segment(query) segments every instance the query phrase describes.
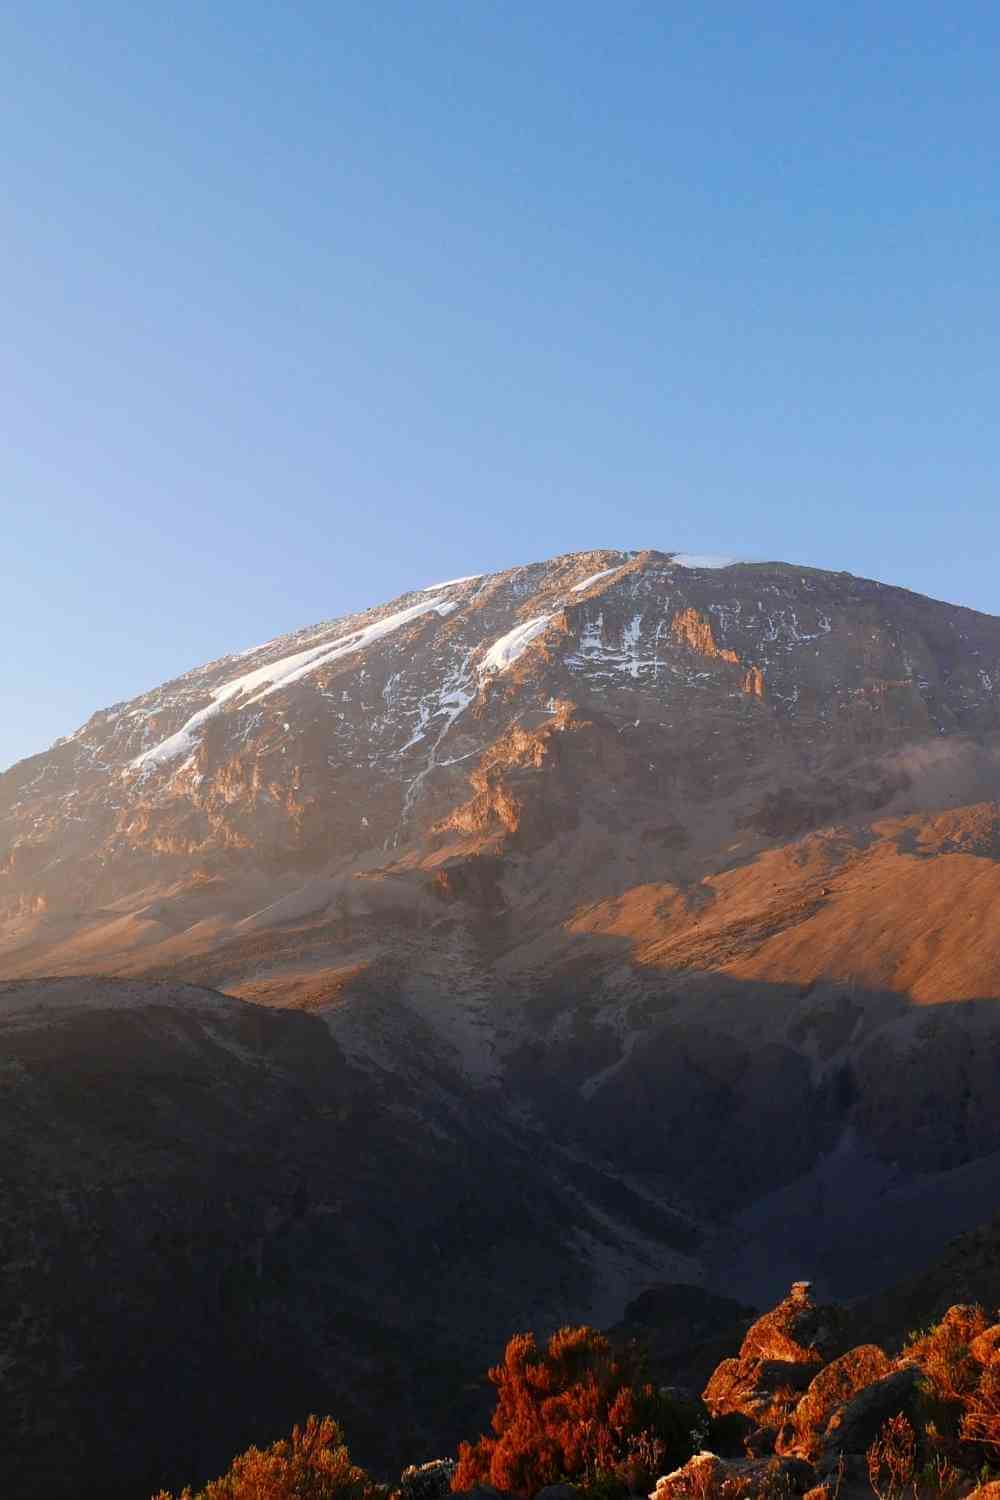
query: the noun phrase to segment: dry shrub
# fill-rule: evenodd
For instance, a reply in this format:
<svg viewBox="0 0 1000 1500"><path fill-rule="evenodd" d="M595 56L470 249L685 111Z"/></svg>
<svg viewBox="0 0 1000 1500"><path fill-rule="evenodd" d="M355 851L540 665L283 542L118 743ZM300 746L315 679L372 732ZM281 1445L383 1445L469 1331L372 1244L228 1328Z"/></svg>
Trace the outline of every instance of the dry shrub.
<svg viewBox="0 0 1000 1500"><path fill-rule="evenodd" d="M616 1357L607 1339L589 1327L562 1328L540 1352L531 1333L516 1334L507 1345L502 1362L488 1373L497 1390L497 1405L491 1421L495 1436L482 1436L475 1444L461 1443L452 1489L458 1491L484 1482L529 1498L545 1485L565 1479L592 1482L617 1476L622 1487L647 1487L666 1464L681 1463L690 1455L692 1414L655 1390L643 1377L639 1356Z"/></svg>
<svg viewBox="0 0 1000 1500"><path fill-rule="evenodd" d="M723 1500L796 1500L801 1490L785 1461L776 1455L765 1462L740 1463L723 1461L717 1455L706 1453L698 1456L678 1473L661 1479L651 1500Z"/></svg>
<svg viewBox="0 0 1000 1500"><path fill-rule="evenodd" d="M965 1408L961 1428L962 1438L982 1446L991 1462L1000 1461L1000 1354L995 1354L982 1372L979 1384L965 1399Z"/></svg>
<svg viewBox="0 0 1000 1500"><path fill-rule="evenodd" d="M880 1500L898 1500L908 1488L915 1488L916 1466L916 1436L912 1426L904 1415L900 1414L884 1422L878 1436L866 1453L871 1488Z"/></svg>
<svg viewBox="0 0 1000 1500"><path fill-rule="evenodd" d="M931 1396L942 1404L929 1431L931 1450L946 1455L964 1469L972 1468L984 1457L994 1464L1000 1459L1000 1351L994 1351L984 1367L972 1354L969 1346L991 1326L981 1307L958 1306L951 1308L939 1325L914 1339L906 1352L922 1366L928 1380Z"/></svg>
<svg viewBox="0 0 1000 1500"><path fill-rule="evenodd" d="M778 1458L771 1460L757 1489L758 1500L789 1500L796 1494L791 1477L782 1467Z"/></svg>
<svg viewBox="0 0 1000 1500"><path fill-rule="evenodd" d="M980 1306L957 1305L950 1308L940 1323L915 1338L906 1349L906 1355L920 1365L938 1400L962 1403L979 1382L980 1367L969 1351L970 1343L990 1325Z"/></svg>
<svg viewBox="0 0 1000 1500"><path fill-rule="evenodd" d="M968 1475L943 1453L938 1453L927 1461L921 1474L918 1487L919 1493L936 1496L941 1500L953 1500L959 1491L968 1489Z"/></svg>
<svg viewBox="0 0 1000 1500"><path fill-rule="evenodd" d="M772 1458L762 1472L758 1471L741 1476L733 1476L724 1481L719 1490L719 1500L792 1500L797 1493L791 1479L778 1458Z"/></svg>
<svg viewBox="0 0 1000 1500"><path fill-rule="evenodd" d="M378 1490L365 1471L351 1463L339 1425L330 1416L321 1420L311 1415L303 1427L295 1426L290 1438L280 1440L264 1450L252 1447L234 1460L225 1474L195 1493L188 1487L183 1490L177 1500L373 1500ZM161 1491L153 1500L174 1500L166 1491Z"/></svg>
<svg viewBox="0 0 1000 1500"><path fill-rule="evenodd" d="M723 1465L706 1460L695 1465L689 1471L692 1500L743 1500L740 1496L733 1494L728 1488L732 1481L722 1479Z"/></svg>

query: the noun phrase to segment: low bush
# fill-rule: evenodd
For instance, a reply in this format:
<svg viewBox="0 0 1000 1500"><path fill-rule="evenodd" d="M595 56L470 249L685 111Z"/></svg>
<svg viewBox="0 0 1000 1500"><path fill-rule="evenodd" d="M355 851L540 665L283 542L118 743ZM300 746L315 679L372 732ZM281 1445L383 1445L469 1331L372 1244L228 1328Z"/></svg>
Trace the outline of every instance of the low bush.
<svg viewBox="0 0 1000 1500"><path fill-rule="evenodd" d="M917 1440L913 1427L904 1414L899 1414L884 1423L876 1439L867 1450L866 1456L870 1487L879 1500L899 1500L908 1491L913 1489L916 1476Z"/></svg>
<svg viewBox="0 0 1000 1500"><path fill-rule="evenodd" d="M988 1327L988 1321L982 1308L977 1306L956 1305L950 1309L941 1322L914 1337L903 1353L920 1366L926 1376L935 1397L940 1401L962 1403L979 1381L980 1366L970 1353L971 1342Z"/></svg>
<svg viewBox="0 0 1000 1500"><path fill-rule="evenodd" d="M567 1479L584 1485L603 1500L616 1493L646 1489L664 1468L683 1463L692 1451L698 1413L657 1390L644 1377L640 1355L615 1355L607 1339L589 1327L560 1329L542 1352L529 1332L510 1339L501 1362L488 1373L497 1390L497 1405L492 1419L493 1435L461 1445L452 1490L462 1490L484 1482L529 1498L546 1485Z"/></svg>
<svg viewBox="0 0 1000 1500"><path fill-rule="evenodd" d="M280 1440L263 1450L253 1447L234 1459L226 1473L196 1492L186 1487L177 1500L373 1500L381 1493L364 1471L352 1463L339 1426L333 1419L310 1416L303 1427L294 1427L290 1438ZM167 1491L160 1491L152 1500L175 1500Z"/></svg>
<svg viewBox="0 0 1000 1500"><path fill-rule="evenodd" d="M966 1398L961 1430L963 1438L978 1445L984 1452L989 1462L995 1464L1000 1462L1000 1358L995 1354L983 1371L978 1385Z"/></svg>

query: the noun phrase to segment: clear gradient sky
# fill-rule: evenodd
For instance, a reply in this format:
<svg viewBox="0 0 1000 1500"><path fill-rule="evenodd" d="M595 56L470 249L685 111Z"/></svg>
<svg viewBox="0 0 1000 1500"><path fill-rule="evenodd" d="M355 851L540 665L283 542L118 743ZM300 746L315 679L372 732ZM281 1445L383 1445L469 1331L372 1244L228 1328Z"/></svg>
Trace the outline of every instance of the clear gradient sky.
<svg viewBox="0 0 1000 1500"><path fill-rule="evenodd" d="M175 0L169 5L38 0L0 18L3 167L0 201L2 512L0 768L76 727L93 711L230 650L440 579L593 546L723 552L845 569L1000 613L1000 8L991 3L626 0L297 0Z"/></svg>

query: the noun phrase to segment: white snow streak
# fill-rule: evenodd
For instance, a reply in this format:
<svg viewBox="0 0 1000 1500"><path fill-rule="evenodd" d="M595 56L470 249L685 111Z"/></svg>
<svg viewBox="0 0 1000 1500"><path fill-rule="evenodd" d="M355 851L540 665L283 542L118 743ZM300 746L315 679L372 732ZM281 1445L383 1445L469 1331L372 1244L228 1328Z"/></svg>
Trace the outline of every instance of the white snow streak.
<svg viewBox="0 0 1000 1500"><path fill-rule="evenodd" d="M421 589L420 592L433 592L437 590L452 587L465 582L475 581L484 576L483 574L476 574L474 575L468 575L458 578L434 584Z"/></svg>
<svg viewBox="0 0 1000 1500"><path fill-rule="evenodd" d="M489 672L502 673L515 663L533 641L543 633L555 616L550 614L525 621L497 640L489 649L483 658L479 668L481 673Z"/></svg>
<svg viewBox="0 0 1000 1500"><path fill-rule="evenodd" d="M476 696L468 677L469 652L461 664L449 674L441 689L433 712L427 712L421 702L421 724L418 731L402 749L406 750L417 740L424 736L424 725L443 712L446 720L430 747L427 761L423 769L415 776L406 789L395 840L397 845L424 783L439 764L438 753L453 725Z"/></svg>
<svg viewBox="0 0 1000 1500"><path fill-rule="evenodd" d="M293 654L236 678L213 691L211 702L191 716L180 729L156 746L142 753L131 762L134 767L166 764L196 749L196 733L228 703L237 698L245 700L240 706L248 707L280 689L289 686L309 673L342 657L363 649L420 616L433 611L445 616L455 607L434 598L396 613L337 640Z"/></svg>
<svg viewBox="0 0 1000 1500"><path fill-rule="evenodd" d="M587 589L600 580L620 570L620 564L619 567L610 568L596 573L573 586L572 592L581 592Z"/></svg>
<svg viewBox="0 0 1000 1500"><path fill-rule="evenodd" d="M740 559L732 557L708 554L691 554L677 553L672 555L671 560L674 564L691 569L719 569L728 567L738 563Z"/></svg>

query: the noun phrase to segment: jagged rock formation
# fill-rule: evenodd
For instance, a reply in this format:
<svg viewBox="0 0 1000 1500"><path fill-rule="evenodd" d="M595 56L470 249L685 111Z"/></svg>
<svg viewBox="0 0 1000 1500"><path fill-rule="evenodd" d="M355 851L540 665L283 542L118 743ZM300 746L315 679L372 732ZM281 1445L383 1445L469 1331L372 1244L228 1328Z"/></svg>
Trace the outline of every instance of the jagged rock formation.
<svg viewBox="0 0 1000 1500"><path fill-rule="evenodd" d="M842 1351L852 1321L863 1324L867 1309L823 1307L815 1303L807 1284L798 1283L779 1306L750 1326L737 1357L724 1360L708 1381L703 1397L715 1420L715 1436L732 1444L737 1433L744 1452L704 1451L658 1481L650 1500L676 1500L693 1495L716 1500L735 1494L751 1499L781 1493L870 1496L886 1484L930 1495L969 1492L1000 1455L1000 1357L996 1354L1000 1325L988 1327L981 1307L952 1305L940 1323L913 1337L896 1358L871 1342ZM748 1423L735 1431L724 1425L736 1412ZM890 1432L890 1457L874 1446L884 1442ZM897 1346L906 1337L897 1329Z"/></svg>
<svg viewBox="0 0 1000 1500"><path fill-rule="evenodd" d="M797 1283L781 1304L749 1326L736 1358L723 1360L707 1383L703 1398L713 1416L736 1412L752 1419L758 1427L778 1429L788 1416L790 1402L811 1386L817 1368L838 1353L843 1338L835 1308L818 1306L812 1299L809 1283Z"/></svg>

